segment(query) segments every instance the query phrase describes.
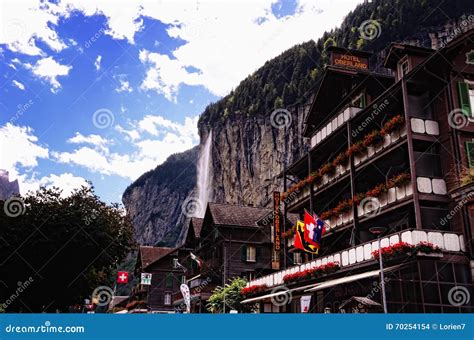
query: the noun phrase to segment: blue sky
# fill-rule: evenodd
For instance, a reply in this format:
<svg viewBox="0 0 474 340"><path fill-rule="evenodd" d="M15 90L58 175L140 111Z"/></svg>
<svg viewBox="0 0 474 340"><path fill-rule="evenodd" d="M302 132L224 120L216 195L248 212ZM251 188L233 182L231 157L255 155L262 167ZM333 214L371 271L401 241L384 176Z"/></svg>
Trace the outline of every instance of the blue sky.
<svg viewBox="0 0 474 340"><path fill-rule="evenodd" d="M171 154L186 150L199 143L196 125L199 115L209 103L217 100L269 59L298 43L317 38L324 32L340 24L344 15L354 8L359 1L353 0L332 1L302 0L275 1L269 0L243 1L91 1L73 0L49 2L5 0L0 3L1 20L0 43L0 167L10 171L10 180L19 179L22 194L41 185L62 187L65 195L86 180L92 181L98 194L106 201L118 203L126 186L145 172L161 163Z"/></svg>

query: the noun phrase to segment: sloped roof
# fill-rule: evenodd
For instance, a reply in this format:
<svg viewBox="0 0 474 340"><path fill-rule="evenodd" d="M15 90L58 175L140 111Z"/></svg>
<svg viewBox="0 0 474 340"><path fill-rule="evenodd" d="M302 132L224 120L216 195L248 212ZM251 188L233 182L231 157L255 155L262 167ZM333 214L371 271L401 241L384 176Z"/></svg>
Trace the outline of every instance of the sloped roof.
<svg viewBox="0 0 474 340"><path fill-rule="evenodd" d="M139 257L141 261L141 265L142 269L144 269L153 263L160 259L176 250L176 248L163 247L141 246L139 248Z"/></svg>
<svg viewBox="0 0 474 340"><path fill-rule="evenodd" d="M242 226L249 227L257 227L256 222L264 216L270 213L270 209L253 207L251 206L234 205L215 203L209 203L208 208L212 216L213 221L217 225Z"/></svg>
<svg viewBox="0 0 474 340"><path fill-rule="evenodd" d="M193 227L195 237L199 239L200 235L202 227L203 222L203 218L200 218L194 217L190 219Z"/></svg>

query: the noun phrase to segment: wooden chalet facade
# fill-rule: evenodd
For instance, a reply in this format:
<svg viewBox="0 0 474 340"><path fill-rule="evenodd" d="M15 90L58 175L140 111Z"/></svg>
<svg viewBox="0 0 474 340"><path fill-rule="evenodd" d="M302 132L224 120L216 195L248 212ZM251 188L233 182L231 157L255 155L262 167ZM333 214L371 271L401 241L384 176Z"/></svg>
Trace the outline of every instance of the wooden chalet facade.
<svg viewBox="0 0 474 340"><path fill-rule="evenodd" d="M327 66L306 119L305 135L310 141L310 150L304 157L287 168L284 174L283 190L293 198L285 203L285 213L303 214L304 209L317 213L327 224L327 231L323 238L321 252L317 258L297 266L289 266L278 272L257 277L248 286L263 286L267 289L248 297L244 303L259 303L261 312L300 312L300 296L311 295L310 312L355 312L354 305L363 307L357 311L381 312L380 269L372 251L402 242L416 246L423 242L430 242L441 249L441 253L429 254L417 251L410 256L387 259L385 264L386 301L389 312L472 312L473 249L474 193L474 29L462 34L438 51L404 44L391 44L386 56L383 74L373 72L368 65L370 54L330 47L332 65ZM337 268L317 277L303 276L303 271L338 262ZM471 292L471 301L460 305L452 302L452 293L457 290ZM294 237L285 238L284 257L293 252ZM381 227L386 231L379 239L372 233L373 227ZM283 294L292 295L286 304L274 303ZM278 286L285 286L285 292L272 293ZM301 275L300 279L288 279Z"/></svg>
<svg viewBox="0 0 474 340"><path fill-rule="evenodd" d="M204 262L201 267L189 263L191 270L187 272L187 280L191 293L192 308L191 313L207 313L206 303L212 292L218 286L222 286L231 279L235 277L244 277L250 280L259 275L275 272L272 266L274 258L272 238L272 223L260 223L262 219L270 214L272 210L257 207L212 203L208 203L204 218L202 220L193 218L190 222L189 230L185 245L194 247L193 253ZM179 307L183 303L181 295L177 292L175 298L175 305ZM194 234L199 234L198 241L194 241Z"/></svg>
<svg viewBox="0 0 474 340"><path fill-rule="evenodd" d="M151 285L141 285L139 281L133 292L133 297L134 301L138 301L140 305L146 306L151 313L174 313L173 298L174 293L179 290L180 285L185 282L185 273L183 269L176 265L176 260L181 263L186 255L186 250L179 248L156 247L146 246L140 246L135 272L136 277L140 279L141 273L148 273L152 274Z"/></svg>

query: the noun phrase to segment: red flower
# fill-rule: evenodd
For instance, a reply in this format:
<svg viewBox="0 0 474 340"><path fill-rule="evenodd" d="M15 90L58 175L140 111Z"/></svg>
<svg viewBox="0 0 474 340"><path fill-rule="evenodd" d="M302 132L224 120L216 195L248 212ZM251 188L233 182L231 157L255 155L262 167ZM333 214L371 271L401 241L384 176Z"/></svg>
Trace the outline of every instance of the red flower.
<svg viewBox="0 0 474 340"><path fill-rule="evenodd" d="M243 295L250 295L258 293L266 290L268 287L268 286L264 284L262 285L255 285L243 288L240 293Z"/></svg>

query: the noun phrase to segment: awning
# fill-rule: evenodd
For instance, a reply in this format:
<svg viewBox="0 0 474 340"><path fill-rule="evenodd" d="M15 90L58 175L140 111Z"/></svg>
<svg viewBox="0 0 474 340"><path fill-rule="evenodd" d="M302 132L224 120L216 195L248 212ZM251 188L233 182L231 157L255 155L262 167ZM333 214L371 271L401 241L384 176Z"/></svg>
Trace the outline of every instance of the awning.
<svg viewBox="0 0 474 340"><path fill-rule="evenodd" d="M307 285L302 287L298 287L293 289L287 289L285 290L282 285L282 289L277 292L257 297L248 299L241 301L241 303L249 303L258 301L274 297L291 293L296 291L300 291L308 288L314 286L313 284L311 285ZM278 286L273 289L276 290Z"/></svg>
<svg viewBox="0 0 474 340"><path fill-rule="evenodd" d="M367 278L372 277L378 276L380 273L380 269L371 271L343 277L311 285L313 287L304 291L307 292L312 292L342 284L351 282L356 281ZM384 269L384 272L390 271L398 268L402 265L397 265Z"/></svg>

